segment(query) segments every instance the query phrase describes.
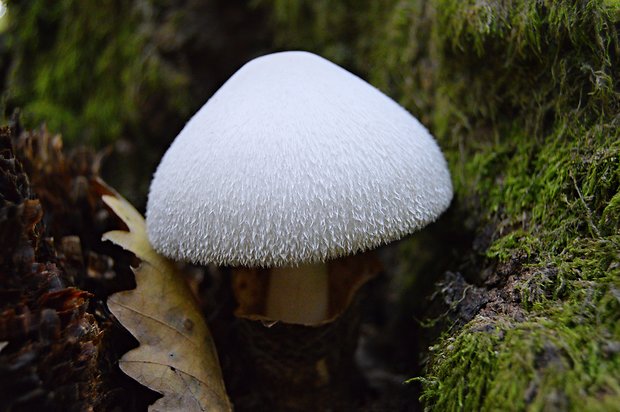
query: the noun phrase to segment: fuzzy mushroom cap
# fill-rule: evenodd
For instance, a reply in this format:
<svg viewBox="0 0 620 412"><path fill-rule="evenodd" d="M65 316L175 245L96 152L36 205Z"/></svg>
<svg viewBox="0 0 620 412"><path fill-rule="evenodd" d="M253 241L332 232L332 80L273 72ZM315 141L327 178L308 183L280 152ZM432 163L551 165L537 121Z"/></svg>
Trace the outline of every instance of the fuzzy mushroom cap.
<svg viewBox="0 0 620 412"><path fill-rule="evenodd" d="M433 137L412 115L384 94L358 77L323 58L306 52L281 52L254 59L238 70L190 120L163 157L151 184L146 214L149 239L157 251L173 259L205 264L257 267L286 266L322 261L370 249L405 236L433 221L448 207L453 195L449 171L445 160Z"/></svg>

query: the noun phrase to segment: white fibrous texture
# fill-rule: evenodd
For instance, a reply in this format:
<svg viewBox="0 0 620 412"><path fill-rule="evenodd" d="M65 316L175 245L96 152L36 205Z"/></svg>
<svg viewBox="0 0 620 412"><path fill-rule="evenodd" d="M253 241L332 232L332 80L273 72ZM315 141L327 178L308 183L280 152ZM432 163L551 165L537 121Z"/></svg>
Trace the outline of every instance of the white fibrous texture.
<svg viewBox="0 0 620 412"><path fill-rule="evenodd" d="M205 264L257 267L287 266L322 261L370 249L405 236L434 220L447 208L452 198L452 185L446 161L432 136L412 115L378 90L356 76L320 57L306 52L284 52L264 56L251 61L234 74L186 125L164 156L151 184L147 208L148 235L155 249L173 259Z"/></svg>

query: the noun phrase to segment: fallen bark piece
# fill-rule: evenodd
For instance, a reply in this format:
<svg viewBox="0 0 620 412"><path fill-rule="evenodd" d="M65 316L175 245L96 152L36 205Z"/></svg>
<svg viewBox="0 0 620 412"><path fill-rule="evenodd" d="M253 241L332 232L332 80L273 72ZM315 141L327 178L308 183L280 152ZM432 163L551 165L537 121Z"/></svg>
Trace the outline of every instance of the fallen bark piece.
<svg viewBox="0 0 620 412"><path fill-rule="evenodd" d="M147 240L144 219L127 201L119 197L105 195L102 200L128 225L129 231L112 231L104 234L103 240L108 240L134 253L142 262L134 271L137 285L136 289L116 293L108 298L108 307L122 325L132 333L140 343L139 347L126 353L118 363L125 373L144 385L162 394L162 398L149 407L150 411L169 411L173 410L194 411L228 411L232 409L225 391L215 347L205 322L190 290L171 262L154 251Z"/></svg>
<svg viewBox="0 0 620 412"><path fill-rule="evenodd" d="M106 328L88 308L96 306L94 295L78 287L61 265L57 256L52 233L47 229L52 225L64 203L63 196L58 196L57 207L45 207L31 181L32 173L26 168L31 159L14 145L18 135L18 126L0 127L0 411L50 411L69 410L74 411L109 410L106 396L109 392L102 372L106 354L102 344ZM57 194L63 182L60 177L49 188L49 193ZM50 176L58 171L57 163L52 162L45 164ZM41 134L32 133L32 140L39 141Z"/></svg>

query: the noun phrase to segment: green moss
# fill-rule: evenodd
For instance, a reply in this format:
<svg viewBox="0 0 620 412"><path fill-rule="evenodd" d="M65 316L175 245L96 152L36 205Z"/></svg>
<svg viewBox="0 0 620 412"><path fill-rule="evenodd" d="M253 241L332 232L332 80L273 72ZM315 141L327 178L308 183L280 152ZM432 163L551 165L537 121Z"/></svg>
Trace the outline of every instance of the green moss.
<svg viewBox="0 0 620 412"><path fill-rule="evenodd" d="M517 322L510 318L480 319L473 321L456 336L448 339L439 346L433 348L438 354L433 361L443 365L434 376L421 378L426 390L422 398L439 410L522 410L527 409L536 411L557 410L615 410L606 408L617 403L620 388L613 374L617 371L618 362L611 359L606 351L607 336L587 334L592 330L586 323L592 319L579 319L581 309L561 315L578 319L566 325L544 316L533 317ZM616 301L614 309L619 309ZM585 396L589 393L596 396Z"/></svg>
<svg viewBox="0 0 620 412"><path fill-rule="evenodd" d="M451 167L456 193L454 217L468 216L479 230L490 225L493 229L489 245L481 251L474 270L517 259L522 263L517 273L510 274L514 296L504 301L505 307L517 305L504 313L480 314L461 329L447 331L434 346L425 374L418 379L423 383L423 400L430 410L620 410L620 321L620 125L618 7L616 1L535 1L389 0L356 3L355 12L343 12L340 6L327 8L324 2L264 1L271 8L282 48L304 48L321 53L359 73L407 107L431 129L443 149ZM414 261L413 248L405 246L403 259ZM451 224L466 229L456 218Z"/></svg>
<svg viewBox="0 0 620 412"><path fill-rule="evenodd" d="M27 127L35 127L46 121L49 128L62 133L65 140L71 142L79 138L85 143L100 145L111 142L123 135L139 135L142 108L159 93L171 96L167 101L170 110L176 112L188 112L187 86L188 81L162 64L158 56L149 45L153 28L148 25L148 3L139 8L137 2L108 1L95 4L73 0L54 1L29 0L20 2L9 1L10 26L8 41L13 54L14 64L8 79L8 91L5 98L8 111L17 106L22 110L22 117Z"/></svg>

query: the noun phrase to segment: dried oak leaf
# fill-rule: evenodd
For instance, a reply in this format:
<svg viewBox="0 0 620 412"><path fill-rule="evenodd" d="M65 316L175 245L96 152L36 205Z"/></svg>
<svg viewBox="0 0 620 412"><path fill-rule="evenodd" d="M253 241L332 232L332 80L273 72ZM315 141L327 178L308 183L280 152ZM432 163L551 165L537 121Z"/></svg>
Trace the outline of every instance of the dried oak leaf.
<svg viewBox="0 0 620 412"><path fill-rule="evenodd" d="M147 239L144 219L128 202L120 197L105 195L102 199L126 224L130 231L112 231L104 234L103 240L108 240L134 253L142 262L134 271L137 285L136 289L117 293L109 297L108 306L119 322L138 339L140 346L124 355L119 362L121 370L142 384L164 395L149 408L155 411L181 410L186 411L232 411L231 406L227 397L214 344L200 311L186 283L170 261L156 253L151 247Z"/></svg>

